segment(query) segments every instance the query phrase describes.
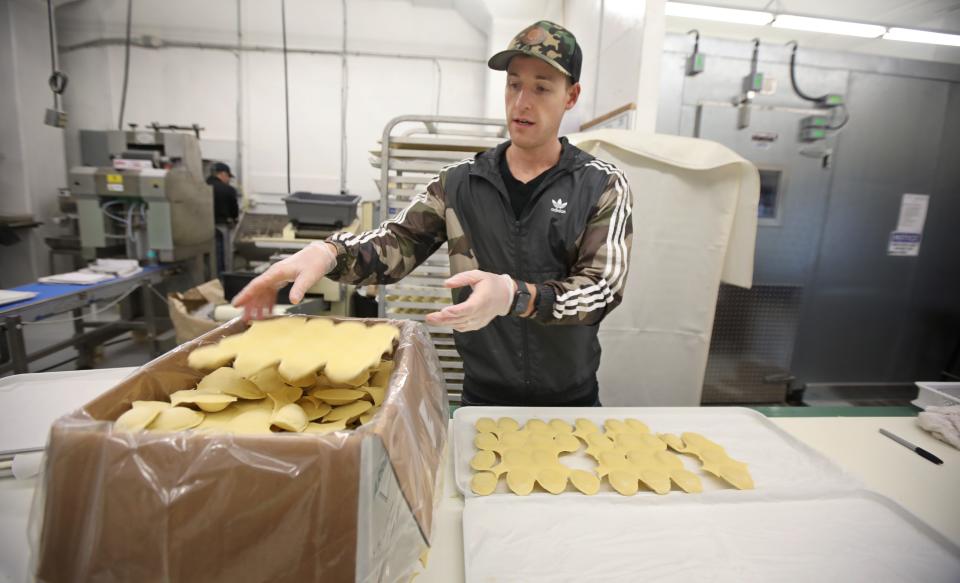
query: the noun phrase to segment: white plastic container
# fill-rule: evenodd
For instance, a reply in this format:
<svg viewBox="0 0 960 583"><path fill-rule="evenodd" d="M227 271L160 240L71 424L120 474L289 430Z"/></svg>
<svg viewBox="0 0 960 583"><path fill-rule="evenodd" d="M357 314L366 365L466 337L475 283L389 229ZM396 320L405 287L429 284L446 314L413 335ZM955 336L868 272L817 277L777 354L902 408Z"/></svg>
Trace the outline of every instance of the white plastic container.
<svg viewBox="0 0 960 583"><path fill-rule="evenodd" d="M924 409L929 406L939 406L960 405L960 382L915 382L919 389L917 398L911 403L920 408Z"/></svg>

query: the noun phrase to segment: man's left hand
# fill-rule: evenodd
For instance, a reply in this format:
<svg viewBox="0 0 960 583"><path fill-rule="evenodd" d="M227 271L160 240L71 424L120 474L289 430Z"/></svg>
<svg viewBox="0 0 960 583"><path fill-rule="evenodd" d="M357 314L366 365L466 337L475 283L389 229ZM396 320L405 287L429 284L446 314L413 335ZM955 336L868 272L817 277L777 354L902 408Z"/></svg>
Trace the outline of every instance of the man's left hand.
<svg viewBox="0 0 960 583"><path fill-rule="evenodd" d="M477 270L470 270L455 275L443 282L446 288L457 288L469 285L474 289L469 298L464 302L450 306L426 316L427 323L436 326L448 326L459 332L473 331L484 327L497 316L503 316L509 313L516 289L514 280L508 274L495 274Z"/></svg>

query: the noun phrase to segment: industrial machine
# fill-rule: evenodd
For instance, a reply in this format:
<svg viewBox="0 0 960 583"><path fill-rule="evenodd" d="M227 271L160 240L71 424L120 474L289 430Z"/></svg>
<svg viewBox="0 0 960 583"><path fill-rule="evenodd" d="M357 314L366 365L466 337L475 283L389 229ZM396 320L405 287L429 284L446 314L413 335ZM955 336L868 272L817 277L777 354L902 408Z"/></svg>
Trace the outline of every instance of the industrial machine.
<svg viewBox="0 0 960 583"><path fill-rule="evenodd" d="M315 241L322 240L338 231L363 232L373 227L374 206L370 201L362 202L359 196L344 194L323 194L307 192L296 192L290 195L260 194L253 195L254 206L241 217L234 237L237 255L245 259L248 266L246 270L220 274L226 299L230 300L246 284L273 264ZM351 315L355 287L323 278L306 293L317 309L308 313L339 315ZM287 304L290 285L278 290L277 304Z"/></svg>
<svg viewBox="0 0 960 583"><path fill-rule="evenodd" d="M81 165L70 169L70 188L76 200L82 252L85 259L120 254L130 258L168 262L211 255L214 242L213 198L210 186L205 183L199 146L199 127L185 128L152 124L148 130L137 129L104 131L80 130ZM194 133L183 133L179 129L192 129Z"/></svg>

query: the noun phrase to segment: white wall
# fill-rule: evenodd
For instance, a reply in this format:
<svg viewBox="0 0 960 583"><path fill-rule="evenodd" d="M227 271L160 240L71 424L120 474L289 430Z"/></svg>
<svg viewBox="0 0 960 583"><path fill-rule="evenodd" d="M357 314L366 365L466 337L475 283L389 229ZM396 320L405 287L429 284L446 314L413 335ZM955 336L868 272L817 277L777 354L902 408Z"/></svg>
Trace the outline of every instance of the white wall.
<svg viewBox="0 0 960 583"><path fill-rule="evenodd" d="M0 215L29 215L47 224L39 228L17 231L22 242L6 247L0 246L0 287L10 287L28 282L45 273L48 257L43 236L54 231L48 221L57 211L57 189L66 185L62 130L46 126L43 122L45 109L52 106L52 95L47 85L50 68L46 15L43 3L29 0L5 0L0 3Z"/></svg>
<svg viewBox="0 0 960 583"><path fill-rule="evenodd" d="M576 34L584 50L581 103L567 115L561 131L575 131L582 123L620 104L619 86L627 82L638 95L643 82L636 78L637 62L618 57L619 43L632 42L641 20L611 21L611 16L632 8L627 0L460 0L427 4L413 0L347 0L346 188L369 199L378 197L369 156L389 119L401 114L435 114L503 117L503 73L488 71L485 60L527 24L542 18L558 21ZM197 123L204 127L202 147L206 157L231 162L247 193L286 193L286 169L280 0L133 0L133 38L150 47L132 47L125 122ZM4 133L0 142L0 213L33 213L43 221L56 213L56 189L65 183L66 168L79 162L78 129L115 129L121 100L126 0L65 1L56 9L61 48L61 67L71 78L63 101L70 120L66 133L42 125L42 115L51 100L46 84L49 64L44 5L41 0L6 0L0 3L0 127ZM343 47L343 0L287 0L291 137L291 188L334 193L341 185L341 51ZM39 230L13 256L31 258L16 284L45 274L47 253ZM244 51L235 51L240 19ZM12 260L7 250L0 249L5 269Z"/></svg>
<svg viewBox="0 0 960 583"><path fill-rule="evenodd" d="M507 48L511 40L521 31L534 22L533 20L514 18L498 18L491 21L488 35L487 48L487 58ZM502 71L496 71L487 68L486 75L485 117L496 119L505 118L505 107L504 96L506 80L506 73Z"/></svg>
<svg viewBox="0 0 960 583"><path fill-rule="evenodd" d="M631 102L636 104L637 109L635 130L654 132L659 85L659 71L664 32L664 0L607 0L592 2L577 0L566 0L564 8L566 25L577 37L584 54L583 69L581 76L582 93L579 104L567 115L582 124Z"/></svg>
<svg viewBox="0 0 960 583"><path fill-rule="evenodd" d="M418 6L407 0L348 0L347 5L347 189L366 198L378 197L368 151L374 148L388 119L402 114L483 115L487 38L453 9ZM125 122L197 123L204 127L205 156L214 153L230 162L243 160L238 173L247 192L286 193L286 172L282 54L273 50L230 51L193 48L133 48ZM342 3L338 0L287 0L287 26L291 140L291 181L293 190L335 192L340 188ZM123 68L123 46L109 46L63 51L63 68L72 76L66 102L73 116L68 138L68 160L73 165L78 159L76 130L116 128ZM237 43L237 0L167 0L160 2L133 0L133 36L151 35L163 41L230 44ZM124 0L86 0L58 10L62 47L95 39L123 37L127 4ZM240 0L244 47L279 48L281 44L280 0ZM242 79L240 133L237 118L238 79ZM295 52L303 49L336 52L331 54ZM235 150L239 138L243 150Z"/></svg>
<svg viewBox="0 0 960 583"><path fill-rule="evenodd" d="M632 4L624 0L455 0L437 3L398 0L287 0L292 189L335 192L344 180L348 190L370 199L378 197L369 156L389 119L405 113L503 117L503 73L488 71L485 61L523 27L543 17L563 24L576 34L584 50L581 103L563 120L562 132L574 131L620 97L617 92L626 78L637 93L642 82L634 78L637 63L620 58L624 71L616 66L619 39L632 39L640 20L627 21L618 35L609 15ZM133 0L133 39L148 46L133 46L124 122L198 124L204 127L202 149L206 157L231 162L245 192L285 194L286 166L280 0ZM49 67L44 3L40 0L6 0L0 3L0 130L0 213L32 213L43 221L56 214L56 190L65 184L66 168L79 162L78 129L115 129L120 107L127 0L62 1L57 9L62 68L71 78L63 101L70 120L66 133L43 125L42 116L51 99L46 83ZM41 230L29 233L13 255L0 248L7 285L27 281L45 273L47 253ZM347 44L346 173L341 177L342 48ZM15 258L30 258L20 272L6 268ZM239 19L244 50L236 52ZM346 7L346 44L343 33L344 3Z"/></svg>
<svg viewBox="0 0 960 583"><path fill-rule="evenodd" d="M575 35L583 53L583 58L580 82L582 89L577 105L565 115L565 126L570 125L573 131L578 131L579 125L595 118L598 114L596 109L595 98L598 91L597 80L601 7L601 1L566 0L564 7L565 27Z"/></svg>

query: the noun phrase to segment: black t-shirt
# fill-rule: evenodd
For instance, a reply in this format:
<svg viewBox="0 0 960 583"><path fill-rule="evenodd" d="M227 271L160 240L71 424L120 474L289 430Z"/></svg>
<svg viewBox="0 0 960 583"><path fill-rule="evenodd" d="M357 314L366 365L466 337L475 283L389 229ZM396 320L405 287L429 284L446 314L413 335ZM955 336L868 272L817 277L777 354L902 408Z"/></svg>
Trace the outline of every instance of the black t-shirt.
<svg viewBox="0 0 960 583"><path fill-rule="evenodd" d="M214 215L216 224L225 224L231 221L236 221L239 215L238 195L237 191L232 185L225 183L216 176L211 176L207 178L207 183L213 186L214 202Z"/></svg>
<svg viewBox="0 0 960 583"><path fill-rule="evenodd" d="M556 170L558 165L555 165L542 173L535 178L526 183L521 182L514 177L509 168L506 156L506 148L499 159L499 170L507 191L515 217L519 219L527 202L548 176Z"/></svg>

